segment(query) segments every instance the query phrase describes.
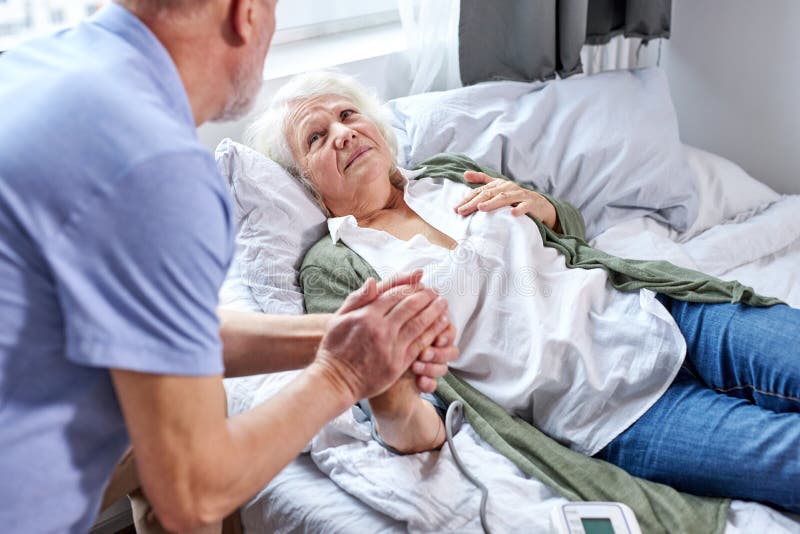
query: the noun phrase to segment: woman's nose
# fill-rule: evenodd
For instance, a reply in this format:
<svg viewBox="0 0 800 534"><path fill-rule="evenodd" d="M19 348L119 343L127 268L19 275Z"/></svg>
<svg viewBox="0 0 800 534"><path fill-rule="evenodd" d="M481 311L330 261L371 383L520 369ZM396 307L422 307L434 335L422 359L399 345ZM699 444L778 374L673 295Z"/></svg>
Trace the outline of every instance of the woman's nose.
<svg viewBox="0 0 800 534"><path fill-rule="evenodd" d="M341 124L337 124L334 128L333 135L336 148L341 149L347 147L350 142L356 138L356 132L347 126Z"/></svg>

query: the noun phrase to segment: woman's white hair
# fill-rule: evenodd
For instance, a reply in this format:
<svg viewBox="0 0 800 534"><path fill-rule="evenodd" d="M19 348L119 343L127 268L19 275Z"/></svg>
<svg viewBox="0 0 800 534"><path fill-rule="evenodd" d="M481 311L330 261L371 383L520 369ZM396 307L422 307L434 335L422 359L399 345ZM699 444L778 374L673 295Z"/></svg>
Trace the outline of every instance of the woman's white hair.
<svg viewBox="0 0 800 534"><path fill-rule="evenodd" d="M325 212L329 215L320 195L294 159L287 137L290 116L295 106L303 101L323 95L332 95L344 97L353 103L358 112L372 121L384 138L390 150L393 163L391 174L396 169L397 141L391 126L389 117L376 94L353 77L334 70L326 70L301 74L294 77L277 91L268 106L246 130L244 134L244 143L274 160L283 167L304 186L309 190Z"/></svg>

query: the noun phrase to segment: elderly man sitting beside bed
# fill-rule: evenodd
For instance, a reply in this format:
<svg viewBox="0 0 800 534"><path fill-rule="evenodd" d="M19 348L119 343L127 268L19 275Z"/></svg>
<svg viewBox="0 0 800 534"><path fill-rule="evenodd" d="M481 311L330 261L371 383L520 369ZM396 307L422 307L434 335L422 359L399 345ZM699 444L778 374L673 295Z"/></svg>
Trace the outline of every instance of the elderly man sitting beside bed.
<svg viewBox="0 0 800 534"><path fill-rule="evenodd" d="M434 156L414 172L395 166L396 142L377 101L353 79L334 72L299 76L284 87L250 131L252 144L280 163L312 191L329 217L329 233L308 252L301 271L308 311L331 311L367 277L423 268L423 281L446 297L461 355L450 371L503 407L572 449L614 463L634 475L696 494L764 501L800 513L800 311L759 295L735 282L725 282L663 262L626 261L590 248L583 239L583 220L572 206L519 186L459 155ZM378 433L387 444L405 453L439 448L444 440L441 418L407 378L370 402Z"/></svg>

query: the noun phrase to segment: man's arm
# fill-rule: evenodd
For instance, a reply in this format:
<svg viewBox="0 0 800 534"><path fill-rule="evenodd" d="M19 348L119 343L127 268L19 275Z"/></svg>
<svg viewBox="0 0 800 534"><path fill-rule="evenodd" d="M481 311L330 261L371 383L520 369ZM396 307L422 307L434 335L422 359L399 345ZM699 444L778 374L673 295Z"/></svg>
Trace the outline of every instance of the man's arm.
<svg viewBox="0 0 800 534"><path fill-rule="evenodd" d="M309 367L281 391L256 409L227 419L225 394L219 377L181 377L112 370L113 381L123 410L137 460L137 467L142 485L162 524L170 531L179 531L218 521L265 486L284 466L296 456L322 426L349 406L352 400L315 367Z"/></svg>
<svg viewBox="0 0 800 534"><path fill-rule="evenodd" d="M360 398L378 395L387 389L410 365L418 352L415 344L444 313L445 306L433 291L421 288L418 283L420 273L415 273L409 283L380 292L374 280L369 280L362 289L352 294L332 317L315 359L296 379L277 395L254 410L226 419L224 390L218 376L196 377L151 374L112 369L111 373L133 446L143 487L163 524L170 530L187 529L218 520L259 490L300 451L324 424Z"/></svg>
<svg viewBox="0 0 800 534"><path fill-rule="evenodd" d="M311 362L333 314L312 314L300 316L275 315L227 310L220 307L217 312L221 322L221 336L223 344L226 378L301 369ZM421 337L418 344L422 349L419 361L410 371L417 375L419 390L432 393L436 385L436 379L447 372L447 363L457 358L458 350L453 344L455 337L455 329L445 317L442 321L434 323Z"/></svg>
<svg viewBox="0 0 800 534"><path fill-rule="evenodd" d="M251 312L241 312L219 308L217 312L221 322L221 336L223 344L226 377L233 377L300 369L311 363L333 314L314 314L299 316L273 315Z"/></svg>

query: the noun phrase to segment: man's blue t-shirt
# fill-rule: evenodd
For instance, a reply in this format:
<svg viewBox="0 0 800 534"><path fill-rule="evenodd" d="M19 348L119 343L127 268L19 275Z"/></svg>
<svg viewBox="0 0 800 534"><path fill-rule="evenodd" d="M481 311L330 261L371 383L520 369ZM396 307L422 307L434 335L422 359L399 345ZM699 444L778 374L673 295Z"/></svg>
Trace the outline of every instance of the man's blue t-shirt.
<svg viewBox="0 0 800 534"><path fill-rule="evenodd" d="M198 143L189 101L173 61L153 33L123 7L112 4L72 30L27 44L0 56L0 312L0 530L6 532L86 532L96 516L105 484L129 440L107 368L166 374L211 375L223 372L216 306L218 291L233 252L233 224L227 191L210 154Z"/></svg>

